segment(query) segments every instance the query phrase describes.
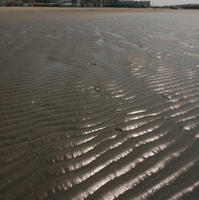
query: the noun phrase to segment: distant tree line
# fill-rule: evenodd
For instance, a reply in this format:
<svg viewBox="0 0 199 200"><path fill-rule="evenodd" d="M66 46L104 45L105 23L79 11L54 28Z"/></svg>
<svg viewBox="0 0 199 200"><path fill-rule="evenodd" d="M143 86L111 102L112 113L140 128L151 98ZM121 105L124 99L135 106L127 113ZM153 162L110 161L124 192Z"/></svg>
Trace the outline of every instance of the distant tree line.
<svg viewBox="0 0 199 200"><path fill-rule="evenodd" d="M102 7L100 6L107 7L150 7L150 1L148 0L148 1L124 0L21 0L25 3L34 3L42 5L49 4L53 3L54 5L58 5L62 3L72 3L70 4L74 6L89 7Z"/></svg>

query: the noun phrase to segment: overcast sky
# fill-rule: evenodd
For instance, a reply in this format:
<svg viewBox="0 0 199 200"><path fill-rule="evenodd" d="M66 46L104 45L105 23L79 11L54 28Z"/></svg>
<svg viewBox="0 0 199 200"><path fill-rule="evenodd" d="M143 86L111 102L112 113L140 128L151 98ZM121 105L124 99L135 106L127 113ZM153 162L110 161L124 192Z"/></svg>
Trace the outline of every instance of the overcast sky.
<svg viewBox="0 0 199 200"><path fill-rule="evenodd" d="M165 5L169 5L184 4L195 3L199 4L199 0L151 0L151 4L154 5L159 5L157 6L161 5L159 6Z"/></svg>

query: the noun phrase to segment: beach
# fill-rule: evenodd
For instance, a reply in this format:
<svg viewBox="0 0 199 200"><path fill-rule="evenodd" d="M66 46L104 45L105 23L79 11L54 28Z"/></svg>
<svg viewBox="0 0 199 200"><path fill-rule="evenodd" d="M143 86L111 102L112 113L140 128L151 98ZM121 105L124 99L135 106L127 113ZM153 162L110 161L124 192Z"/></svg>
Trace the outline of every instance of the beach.
<svg viewBox="0 0 199 200"><path fill-rule="evenodd" d="M0 8L0 200L111 200L116 199L125 200L129 199L166 200L197 200L199 195L199 40L199 13L195 10L188 10L112 8L14 8Z"/></svg>

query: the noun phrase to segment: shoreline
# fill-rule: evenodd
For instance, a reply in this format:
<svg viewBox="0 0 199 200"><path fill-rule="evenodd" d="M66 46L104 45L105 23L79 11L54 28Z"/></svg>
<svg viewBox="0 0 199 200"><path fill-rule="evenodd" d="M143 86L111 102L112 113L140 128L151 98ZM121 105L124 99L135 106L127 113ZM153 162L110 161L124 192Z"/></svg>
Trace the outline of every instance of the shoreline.
<svg viewBox="0 0 199 200"><path fill-rule="evenodd" d="M168 11L172 12L181 11L188 10L186 11L192 10L190 11L196 10L197 12L197 9L180 9L162 8L123 8L105 7L101 7L103 8L97 7L0 7L0 12L3 11L68 11L93 11L114 12L118 11L118 12L122 11L123 12L127 11L127 12L131 11L136 12L153 12L162 11L160 12Z"/></svg>

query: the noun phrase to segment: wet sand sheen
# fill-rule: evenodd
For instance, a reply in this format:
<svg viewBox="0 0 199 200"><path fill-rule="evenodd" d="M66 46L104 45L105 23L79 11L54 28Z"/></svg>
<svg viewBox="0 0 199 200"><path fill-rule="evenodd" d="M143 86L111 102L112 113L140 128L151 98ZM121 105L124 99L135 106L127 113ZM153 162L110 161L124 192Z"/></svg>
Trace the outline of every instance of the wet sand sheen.
<svg viewBox="0 0 199 200"><path fill-rule="evenodd" d="M197 199L199 194L199 176L198 172L199 162L199 133L199 61L198 52L199 48L198 25L195 21L199 14L194 11L173 11L166 10L154 12L149 9L144 10L124 9L98 9L94 11L90 9L32 9L0 8L0 168L0 199L13 200L47 200L118 199L156 199Z"/></svg>

